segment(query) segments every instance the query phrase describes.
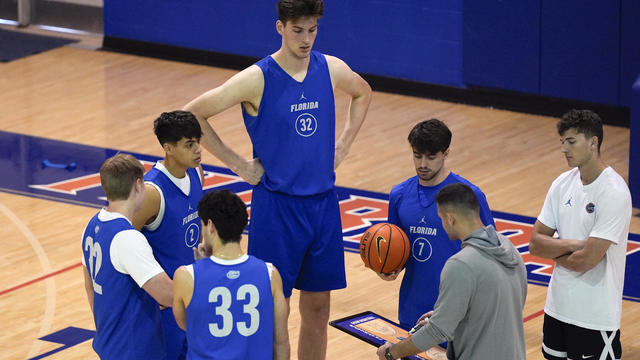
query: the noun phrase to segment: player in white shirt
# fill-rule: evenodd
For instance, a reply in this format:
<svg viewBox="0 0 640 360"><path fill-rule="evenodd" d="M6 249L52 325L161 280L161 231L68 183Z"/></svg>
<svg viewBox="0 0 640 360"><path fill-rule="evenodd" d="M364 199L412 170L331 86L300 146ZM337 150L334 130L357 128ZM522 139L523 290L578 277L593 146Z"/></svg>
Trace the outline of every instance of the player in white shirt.
<svg viewBox="0 0 640 360"><path fill-rule="evenodd" d="M85 288L94 317L96 332L93 342L93 348L101 359L161 359L165 353L165 344L161 328L159 304L165 306L171 306L173 298L172 282L153 256L152 249L144 236L132 226L130 219L140 207L145 196L145 188L143 180L144 169L141 163L129 154L118 154L105 161L100 170L101 183L109 202L108 207L99 211L88 223L82 236L83 264Z"/></svg>
<svg viewBox="0 0 640 360"><path fill-rule="evenodd" d="M622 354L620 339L620 327L627 241L631 215L631 196L627 185L622 177L603 162L600 156L600 148L603 137L602 122L598 115L588 110L571 110L565 114L557 125L563 152L571 169L562 174L552 183L539 216L535 224L530 243L530 254L554 260L555 266L549 286L545 307L542 351L545 359L620 359ZM559 237L554 237L556 230Z"/></svg>

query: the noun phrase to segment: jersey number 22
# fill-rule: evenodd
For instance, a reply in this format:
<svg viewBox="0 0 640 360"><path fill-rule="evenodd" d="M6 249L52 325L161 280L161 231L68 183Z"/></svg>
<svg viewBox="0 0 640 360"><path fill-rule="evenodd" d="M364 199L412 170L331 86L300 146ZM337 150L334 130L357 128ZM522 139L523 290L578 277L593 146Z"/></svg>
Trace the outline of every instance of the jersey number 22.
<svg viewBox="0 0 640 360"><path fill-rule="evenodd" d="M102 259L102 253L100 244L96 241L94 244L92 236L88 236L85 240L84 250L88 252L88 263L89 273L92 279L94 291L98 294L102 294L102 289L101 285L96 282L96 278L99 271L101 267Z"/></svg>

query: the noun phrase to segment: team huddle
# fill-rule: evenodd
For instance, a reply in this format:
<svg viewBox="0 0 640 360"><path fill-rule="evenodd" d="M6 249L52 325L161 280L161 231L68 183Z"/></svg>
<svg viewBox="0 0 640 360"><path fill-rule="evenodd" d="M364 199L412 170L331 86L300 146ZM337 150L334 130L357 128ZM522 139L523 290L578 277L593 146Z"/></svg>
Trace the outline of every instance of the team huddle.
<svg viewBox="0 0 640 360"><path fill-rule="evenodd" d="M145 174L142 164L131 155L118 154L106 160L100 170L101 183L109 204L89 221L82 238L85 286L97 329L92 346L101 359L290 359L288 320L292 290L299 290L300 325L297 354L298 359L325 359L331 291L347 287L340 213L335 187L335 170L344 160L364 120L371 100L371 87L342 60L312 50L323 9L323 0L278 0L276 29L282 37L281 48L185 105L184 109L162 113L154 122L154 132L166 156ZM382 280L393 281L403 272L397 316L401 327L415 329L408 338L396 344L386 343L377 350L378 359L399 359L439 345L446 348L448 359L526 359L522 313L527 293L527 272L521 257L511 242L497 231L484 192L446 166L452 134L444 122L433 118L416 124L408 137L417 174L391 189L387 220L407 233L412 251L403 270L378 274ZM530 253L556 261L546 301L541 350L546 359L621 359L620 328L626 247L631 215L631 196L624 180L601 160L602 120L589 110L571 110L560 119L557 129L570 170L554 180L532 232ZM204 172L201 166L201 145L253 186L250 222L244 201L227 190L203 192ZM253 158L246 160L221 140L208 121L218 114L238 104L253 147ZM345 125L336 141L334 89L344 91L351 99ZM239 244L247 224L249 228L247 254Z"/></svg>

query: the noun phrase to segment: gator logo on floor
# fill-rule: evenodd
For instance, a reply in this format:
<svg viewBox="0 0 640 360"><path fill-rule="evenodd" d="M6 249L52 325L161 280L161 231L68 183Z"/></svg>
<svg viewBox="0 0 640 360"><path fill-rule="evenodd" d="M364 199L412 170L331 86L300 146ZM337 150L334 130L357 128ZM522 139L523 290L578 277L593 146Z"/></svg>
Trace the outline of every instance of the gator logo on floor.
<svg viewBox="0 0 640 360"><path fill-rule="evenodd" d="M99 208L107 204L100 185L99 168L105 159L116 154L117 150L100 148L28 136L0 131L0 172L9 175L0 177L0 191ZM387 220L388 194L378 193L337 186L336 191L339 198L345 251L358 253L360 236L369 226ZM530 255L528 245L535 218L494 211L493 213L497 230L509 238L520 252L527 267L529 282L542 285L547 285L553 270L553 261ZM204 165L204 190L219 189L228 189L238 194L245 203L250 207L252 186L226 168ZM627 263L625 277L624 298L640 302L640 234L630 234L627 246ZM132 153L135 157L142 161L147 171L159 158L146 155Z"/></svg>

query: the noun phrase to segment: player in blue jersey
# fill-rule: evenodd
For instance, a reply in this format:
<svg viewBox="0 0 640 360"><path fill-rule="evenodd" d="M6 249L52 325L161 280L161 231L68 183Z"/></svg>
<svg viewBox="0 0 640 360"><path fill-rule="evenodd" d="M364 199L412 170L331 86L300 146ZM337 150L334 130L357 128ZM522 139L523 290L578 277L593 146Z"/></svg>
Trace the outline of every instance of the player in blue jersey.
<svg viewBox="0 0 640 360"><path fill-rule="evenodd" d="M155 259L150 246L144 236L133 227L130 220L135 212L141 205L145 195L145 187L143 181L144 168L140 162L129 154L118 154L103 163L100 170L101 183L109 204L91 219L84 231L82 241L83 256L82 260L86 291L93 314L96 328L96 334L93 340L93 348L101 359L162 359L165 352L159 305L170 306L173 298L172 282Z"/></svg>
<svg viewBox="0 0 640 360"><path fill-rule="evenodd" d="M154 167L145 174L146 194L142 207L134 216L133 225L146 236L159 263L171 277L179 266L193 263L194 258L193 249L198 244L200 237L200 221L197 211L197 204L203 194L203 171L200 165L201 157L201 149L199 143L202 132L197 120L192 114L184 111L163 112L154 122L154 131L165 152L164 161L157 162ZM177 326L170 308L162 311L163 325L167 347L167 360L183 359L186 353L187 345L184 331Z"/></svg>
<svg viewBox="0 0 640 360"><path fill-rule="evenodd" d="M176 271L174 278L174 296L173 311L176 319L181 328L186 330L189 345L187 359L225 359L229 360L258 359L289 359L290 351L287 328L287 306L282 290L282 282L278 270L270 264L250 255L245 255L240 245L242 233L248 222L248 216L244 202L236 195L227 190L208 192L199 202L198 209L202 223L202 245L211 256L199 260L192 265L182 266Z"/></svg>
<svg viewBox="0 0 640 360"><path fill-rule="evenodd" d="M485 226L480 216L480 205L475 191L465 184L459 182L444 186L435 197L437 212L450 241L463 240L462 249L447 260L442 270L439 294L434 310L429 311L420 318L419 324L423 326L409 337L393 345L389 341L377 349L378 360L402 358L427 350L445 340L450 341L446 358L459 359L526 360L526 349L522 315L527 293L527 271L519 252L508 238L498 233L492 225Z"/></svg>
<svg viewBox="0 0 640 360"><path fill-rule="evenodd" d="M451 132L443 122L436 118L418 123L411 131L408 137L413 153L413 161L417 175L395 186L390 194L388 221L402 228L409 237L411 245L411 255L406 263L399 296L399 323L409 330L425 311L433 309L438 296L441 270L448 258L461 250L461 240L450 241L438 216L435 198L440 189L449 184L462 183L472 188L480 205L480 216L484 225L495 225L484 194L480 189L459 175L452 172L445 164L452 136ZM401 270L391 274L379 274L384 280L395 280Z"/></svg>
<svg viewBox="0 0 640 360"><path fill-rule="evenodd" d="M202 145L248 182L255 185L252 197L248 252L277 266L282 278L285 297L289 299L293 288L300 289L299 309L301 318L298 352L299 359L325 359L331 290L344 288L346 284L339 205L334 187L335 169L345 158L365 117L371 97L370 86L340 59L312 51L323 7L323 0L279 0L276 29L282 37L280 49L230 78L222 85L205 93L186 105L185 109L195 114L203 129ZM245 125L253 146L253 158L247 160L235 152L220 139L206 120L239 103L242 109ZM343 90L351 98L350 107L343 131L336 143L334 89Z"/></svg>

